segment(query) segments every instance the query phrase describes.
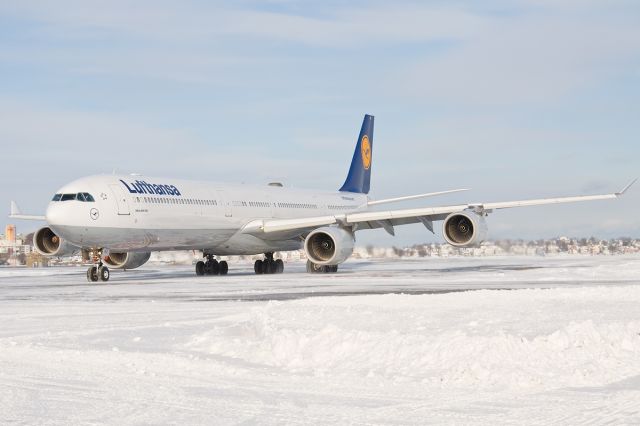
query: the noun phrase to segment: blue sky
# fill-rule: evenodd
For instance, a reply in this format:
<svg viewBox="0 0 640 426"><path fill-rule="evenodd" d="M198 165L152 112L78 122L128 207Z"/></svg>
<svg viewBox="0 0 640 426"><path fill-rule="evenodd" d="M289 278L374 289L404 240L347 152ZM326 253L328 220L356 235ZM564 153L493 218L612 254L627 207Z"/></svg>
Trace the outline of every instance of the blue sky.
<svg viewBox="0 0 640 426"><path fill-rule="evenodd" d="M262 183L276 179L293 186L326 189L339 188L346 174L363 114L376 115L371 195L378 198L470 186L473 192L404 205L490 201L615 191L640 174L637 131L640 115L640 3L632 1L527 1L315 2L297 1L237 2L101 1L56 1L0 1L0 139L4 153L0 177L0 203L7 206L15 198L25 212L42 213L55 189L80 176L111 171L234 182ZM498 212L488 219L492 238L540 238L564 235L611 237L621 235L640 236L640 186L618 201ZM417 225L399 229L395 240L382 232L359 233L359 241L392 245L436 240ZM35 227L31 223L18 223L19 231Z"/></svg>

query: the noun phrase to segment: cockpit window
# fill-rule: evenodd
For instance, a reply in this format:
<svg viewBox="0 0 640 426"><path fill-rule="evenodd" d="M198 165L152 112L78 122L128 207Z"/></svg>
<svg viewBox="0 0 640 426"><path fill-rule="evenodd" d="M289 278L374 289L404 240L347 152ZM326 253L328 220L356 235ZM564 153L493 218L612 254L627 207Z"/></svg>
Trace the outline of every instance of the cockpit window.
<svg viewBox="0 0 640 426"><path fill-rule="evenodd" d="M69 201L76 200L82 202L95 202L94 198L91 194L84 192L86 193L66 194L55 194L51 201Z"/></svg>

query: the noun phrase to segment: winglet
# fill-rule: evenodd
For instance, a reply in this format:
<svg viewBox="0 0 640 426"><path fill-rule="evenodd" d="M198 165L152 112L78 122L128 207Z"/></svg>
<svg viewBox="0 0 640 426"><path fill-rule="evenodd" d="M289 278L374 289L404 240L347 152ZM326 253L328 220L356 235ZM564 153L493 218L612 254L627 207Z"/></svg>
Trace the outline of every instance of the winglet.
<svg viewBox="0 0 640 426"><path fill-rule="evenodd" d="M12 216L16 215L20 215L22 214L20 209L15 201L11 201L10 211L10 215Z"/></svg>
<svg viewBox="0 0 640 426"><path fill-rule="evenodd" d="M616 196L621 196L639 179L637 178L633 180L628 184L620 191L615 193Z"/></svg>

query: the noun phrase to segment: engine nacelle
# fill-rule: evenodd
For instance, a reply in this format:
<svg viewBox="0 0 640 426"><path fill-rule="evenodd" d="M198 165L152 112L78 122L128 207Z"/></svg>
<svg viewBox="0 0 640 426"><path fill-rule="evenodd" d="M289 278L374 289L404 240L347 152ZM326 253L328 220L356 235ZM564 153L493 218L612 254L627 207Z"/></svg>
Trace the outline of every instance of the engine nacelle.
<svg viewBox="0 0 640 426"><path fill-rule="evenodd" d="M323 227L311 232L305 240L304 248L308 259L314 263L320 265L337 265L343 262L349 258L353 252L355 241L353 234L347 230L337 227Z"/></svg>
<svg viewBox="0 0 640 426"><path fill-rule="evenodd" d="M80 248L64 240L53 232L49 227L44 227L37 230L33 235L33 244L34 248L39 254L47 256L57 256L59 257L72 255L80 250Z"/></svg>
<svg viewBox="0 0 640 426"><path fill-rule="evenodd" d="M139 267L146 263L149 259L151 254L150 252L130 252L126 253L124 252L118 253L114 252L110 252L103 260L106 264L113 268L120 269L134 269Z"/></svg>
<svg viewBox="0 0 640 426"><path fill-rule="evenodd" d="M488 237L488 228L484 217L476 213L464 211L466 212L454 213L450 214L443 222L443 236L448 243L456 247L467 247L476 246L483 242Z"/></svg>

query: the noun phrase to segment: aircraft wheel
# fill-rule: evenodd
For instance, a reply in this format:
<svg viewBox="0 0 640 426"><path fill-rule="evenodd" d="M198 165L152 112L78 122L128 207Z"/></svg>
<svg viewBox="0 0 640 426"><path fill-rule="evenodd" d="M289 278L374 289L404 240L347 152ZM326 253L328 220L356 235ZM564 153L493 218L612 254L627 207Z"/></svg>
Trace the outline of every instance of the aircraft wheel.
<svg viewBox="0 0 640 426"><path fill-rule="evenodd" d="M87 273L87 280L90 282L97 282L98 280L98 269L96 266L92 266L88 268Z"/></svg>
<svg viewBox="0 0 640 426"><path fill-rule="evenodd" d="M205 275L205 263L202 261L198 261L195 266L196 275L198 276L202 276Z"/></svg>
<svg viewBox="0 0 640 426"><path fill-rule="evenodd" d="M312 273L320 273L325 271L324 267L325 266L316 264L308 260L307 263L307 272Z"/></svg>
<svg viewBox="0 0 640 426"><path fill-rule="evenodd" d="M110 276L110 272L107 266L100 266L97 270L97 274L100 281L106 282L109 281Z"/></svg>
<svg viewBox="0 0 640 426"><path fill-rule="evenodd" d="M284 262L281 260L283 259L279 259L275 260L275 273L279 273L277 274L283 273L284 269Z"/></svg>
<svg viewBox="0 0 640 426"><path fill-rule="evenodd" d="M220 261L218 267L219 265L219 275L227 275L228 271L228 263L225 261Z"/></svg>
<svg viewBox="0 0 640 426"><path fill-rule="evenodd" d="M259 259L255 261L254 266L254 270L255 274L262 274L263 272L263 261Z"/></svg>
<svg viewBox="0 0 640 426"><path fill-rule="evenodd" d="M262 263L262 273L264 274L268 274L272 273L272 266L273 262L267 259L264 259Z"/></svg>
<svg viewBox="0 0 640 426"><path fill-rule="evenodd" d="M219 269L219 264L217 260L213 259L206 262L205 263L205 273L208 275L218 275Z"/></svg>

